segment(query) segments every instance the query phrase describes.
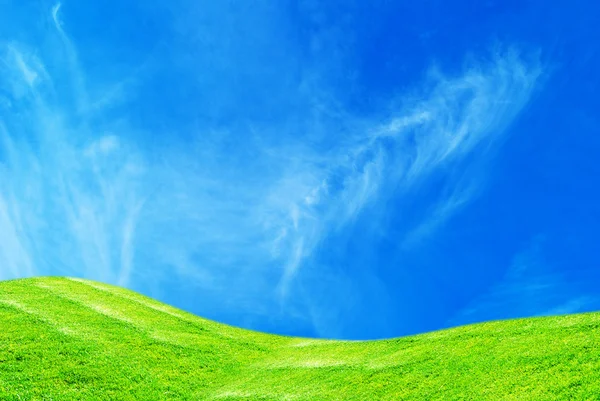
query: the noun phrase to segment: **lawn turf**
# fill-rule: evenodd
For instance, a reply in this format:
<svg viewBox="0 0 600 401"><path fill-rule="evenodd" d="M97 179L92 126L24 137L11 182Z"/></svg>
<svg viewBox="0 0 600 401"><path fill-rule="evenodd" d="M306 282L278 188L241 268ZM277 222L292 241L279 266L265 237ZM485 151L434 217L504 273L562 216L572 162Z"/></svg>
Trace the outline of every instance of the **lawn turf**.
<svg viewBox="0 0 600 401"><path fill-rule="evenodd" d="M373 341L335 341L277 336L235 328L198 317L125 289L87 280L52 277L0 281L0 400L361 400L600 400L600 313L591 313L489 322L394 339Z"/></svg>

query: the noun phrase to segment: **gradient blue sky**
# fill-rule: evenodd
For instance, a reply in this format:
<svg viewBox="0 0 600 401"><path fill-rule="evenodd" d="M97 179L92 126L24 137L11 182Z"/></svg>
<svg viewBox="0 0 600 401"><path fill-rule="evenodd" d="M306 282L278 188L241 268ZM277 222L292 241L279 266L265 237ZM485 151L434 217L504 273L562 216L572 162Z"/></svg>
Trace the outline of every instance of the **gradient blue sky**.
<svg viewBox="0 0 600 401"><path fill-rule="evenodd" d="M594 1L385 1L381 0L113 1L0 1L0 279L46 275L83 277L125 286L207 318L258 330L294 335L354 339L393 337L484 320L600 310L600 168L599 73L600 6Z"/></svg>

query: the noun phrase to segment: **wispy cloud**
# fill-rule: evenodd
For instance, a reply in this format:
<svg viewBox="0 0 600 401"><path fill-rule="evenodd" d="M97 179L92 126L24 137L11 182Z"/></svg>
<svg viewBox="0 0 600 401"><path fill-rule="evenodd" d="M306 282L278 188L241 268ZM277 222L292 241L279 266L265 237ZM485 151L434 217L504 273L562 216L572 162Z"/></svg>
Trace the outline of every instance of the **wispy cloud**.
<svg viewBox="0 0 600 401"><path fill-rule="evenodd" d="M574 313L590 310L600 304L598 297L582 293L578 287L578 283L569 280L563 272L557 271L550 260L545 258L545 249L546 238L542 235L537 235L531 239L529 246L515 255L510 265L501 279L494 283L455 315L448 323L452 325L464 324L488 320Z"/></svg>
<svg viewBox="0 0 600 401"><path fill-rule="evenodd" d="M506 128L529 102L542 70L537 62L526 61L512 50L495 54L489 59L466 67L462 73L450 77L433 71L420 89L400 102L397 110L365 119L333 106L327 95L317 98L308 112L328 135L325 139L297 132L284 124L235 124L195 130L188 125L155 129L136 136L130 133L139 129L126 113L114 113L115 103L134 94L113 95L128 88L88 76L81 64L76 42L69 37L68 21L62 21L59 3L48 12L53 29L45 34L58 38L50 47L38 49L16 40L0 45L0 218L0 279L46 274L79 276L146 289L153 288L158 280L176 278L195 288L194 295L221 304L231 303L244 314L266 309L274 294L282 304L289 300L295 279L303 274L322 244L330 236L348 229L369 210L392 208L392 199L410 197L435 174L445 174L459 166L462 173L448 180L441 196L431 200L428 210L407 224L405 244L424 238L476 195L478 184L465 160L491 149L507 132ZM143 135L162 138L170 131L188 131L192 139L155 149L143 142ZM308 305L307 319L319 320L319 307ZM88 92L90 79L105 92ZM337 273L309 270L338 281ZM322 92L302 87L306 97ZM290 141L278 140L279 134Z"/></svg>
<svg viewBox="0 0 600 401"><path fill-rule="evenodd" d="M8 261L9 271L2 270L2 277L6 278L39 274L83 274L105 280L127 284L132 261L131 242L142 200L136 180L144 166L134 152L121 148L118 137L90 125L88 120L80 118L79 112L86 104L82 74L76 63L76 54L58 21L59 5L52 8L52 16L57 31L63 39L65 47L54 51L68 53L69 66L65 74L72 85L79 106L75 111L69 110L66 101L71 95L58 92L51 75L36 52L21 44L14 42L3 45L1 50L2 84L8 96L4 104L1 123L2 147L2 193L3 216L1 230L8 237L0 247L0 251ZM115 265L115 259L121 259L121 266Z"/></svg>
<svg viewBox="0 0 600 401"><path fill-rule="evenodd" d="M485 63L468 67L461 76L447 77L439 73L431 74L427 89L404 102L400 110L394 111L384 122L374 121L363 122L331 151L307 155L301 169L302 175L293 170L280 187L274 189L277 202L286 199L290 217L286 221L285 216L271 216L271 220L281 222L274 230L280 235L273 236L278 248L287 241L291 261L286 266L280 286L283 293L304 259L309 257L321 240L330 232L351 223L370 204L385 208L390 197L407 196L434 173L444 173L476 152L485 153L506 133L506 127L512 122L528 101L541 73L539 64L526 64L514 50L496 55ZM408 233L405 245L425 236L470 200L478 190L468 171L462 171L459 179L451 181L446 189L447 196L436 200L431 211ZM279 204L272 209L279 212L283 206ZM294 191L290 191L290 182L295 183Z"/></svg>

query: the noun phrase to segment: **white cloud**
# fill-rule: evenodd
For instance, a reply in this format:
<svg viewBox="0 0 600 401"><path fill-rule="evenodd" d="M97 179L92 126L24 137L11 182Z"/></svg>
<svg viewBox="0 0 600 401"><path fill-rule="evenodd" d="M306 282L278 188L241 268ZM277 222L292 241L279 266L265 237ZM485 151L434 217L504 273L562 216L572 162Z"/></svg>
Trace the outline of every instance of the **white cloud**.
<svg viewBox="0 0 600 401"><path fill-rule="evenodd" d="M62 25L58 17L58 13L60 9L61 5L61 3L56 3L52 8L51 13L53 21L57 29L62 31L61 25Z"/></svg>
<svg viewBox="0 0 600 401"><path fill-rule="evenodd" d="M0 195L0 242L2 245L0 248L0 262L4 268L0 272L0 279L11 278L20 275L32 275L35 270L31 259L27 249L28 244L23 242L27 239L20 217L20 210L17 208L9 209L6 201Z"/></svg>
<svg viewBox="0 0 600 401"><path fill-rule="evenodd" d="M576 296L566 301L565 302L540 313L542 315L555 315L572 314L585 311L589 311L591 306L600 304L600 298L593 296L586 295L582 296Z"/></svg>
<svg viewBox="0 0 600 401"><path fill-rule="evenodd" d="M0 123L1 144L0 153L0 192L2 209L0 229L4 238L0 243L0 253L4 260L3 278L21 277L39 274L65 274L78 275L127 284L133 258L132 247L136 223L142 203L142 197L138 180L144 169L139 155L123 148L117 135L97 136L88 122L81 123L79 117L62 102L66 95L55 91L52 78L39 56L20 43L12 42L0 51L1 86L8 89L9 100L6 104L12 111L3 114ZM79 105L85 97L82 76L74 63L66 74L73 84ZM58 6L51 10L55 23L66 44L70 44L57 18ZM69 46L70 61L75 63L76 53ZM53 49L55 55L65 49ZM120 224L124 227L121 233L117 228Z"/></svg>
<svg viewBox="0 0 600 401"><path fill-rule="evenodd" d="M305 154L300 175L292 170L284 181L287 185L273 189L273 199L286 199L294 210L300 209L305 211L287 223L273 212L270 217L281 222L276 228L277 232L286 231L291 263L286 264L281 286L287 287L293 271L297 271L305 258L309 257L316 246L330 231L342 228L359 216L368 205L378 204L385 207L387 199L393 196L410 196L410 191L434 172L441 171L476 151L483 153L506 133L506 128L526 105L541 73L539 65L528 65L513 51L495 55L489 62L467 68L463 75L450 78L437 73L432 79L431 89L404 102L404 106L385 122L372 121L369 128L356 130L334 150L326 154ZM440 199L430 215L409 233L404 245L408 245L430 234L457 210L464 206L477 191L475 184L468 179L469 172L465 171L446 191L447 198ZM300 258L296 250L301 240L304 250ZM294 194L289 191L290 182L300 191Z"/></svg>
<svg viewBox="0 0 600 401"><path fill-rule="evenodd" d="M97 140L93 141L84 152L87 156L94 157L108 154L115 151L119 148L119 140L117 136L112 135L108 135L102 137Z"/></svg>
<svg viewBox="0 0 600 401"><path fill-rule="evenodd" d="M116 86L88 76L80 65L75 42L67 35L68 25L60 20L60 3L50 10L54 26L50 48L32 50L18 41L3 46L0 56L1 117L0 124L0 258L6 267L0 269L2 278L47 274L80 276L128 286L136 279L140 286L152 287L159 278L175 276L203 289L197 293L219 292L239 309L243 301L268 299L278 292L285 301L292 285L327 237L351 226L368 210L389 207L389 198L409 196L433 173L439 173L477 152L483 152L506 134L505 129L526 105L541 72L539 65L523 61L514 51L500 54L453 77L432 74L426 83L426 89L402 102L402 107L388 115L359 119L330 104L326 94L319 94L312 104L317 121L327 133L327 147L312 139L313 132L301 136L287 126L239 128L185 132L195 139L158 149L148 149L131 134L133 123L112 109L117 100L134 98L128 78ZM451 180L443 198L434 200L432 218L418 219L415 237L422 238L430 234L477 192L472 181L466 178ZM146 133L151 138L167 136L170 130L192 130L183 124ZM321 114L334 113L338 127L320 118ZM106 92L89 93L89 82ZM234 67L227 66L222 74L236 76ZM321 311L311 310L312 316L324 316ZM279 130L288 141L279 141ZM228 99L212 99L227 104Z"/></svg>
<svg viewBox="0 0 600 401"><path fill-rule="evenodd" d="M490 287L454 315L447 323L454 325L490 320L573 313L589 310L591 306L598 303L597 297L582 295L578 289L577 284L567 279L565 275L554 270L551 261L546 259L544 250L547 239L542 235L537 235L531 239L529 246L516 254L502 278L494 283Z"/></svg>

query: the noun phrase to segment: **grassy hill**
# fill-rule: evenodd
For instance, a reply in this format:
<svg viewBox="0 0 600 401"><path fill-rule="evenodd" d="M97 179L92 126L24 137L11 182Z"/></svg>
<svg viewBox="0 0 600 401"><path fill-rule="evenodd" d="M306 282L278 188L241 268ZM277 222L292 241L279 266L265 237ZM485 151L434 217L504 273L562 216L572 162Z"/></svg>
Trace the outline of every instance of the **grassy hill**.
<svg viewBox="0 0 600 401"><path fill-rule="evenodd" d="M90 281L62 278L37 278L0 282L0 400L375 400L486 399L490 400L557 399L600 400L600 313L491 322L396 339L363 342L314 340L277 336L239 329L200 318L125 289Z"/></svg>

